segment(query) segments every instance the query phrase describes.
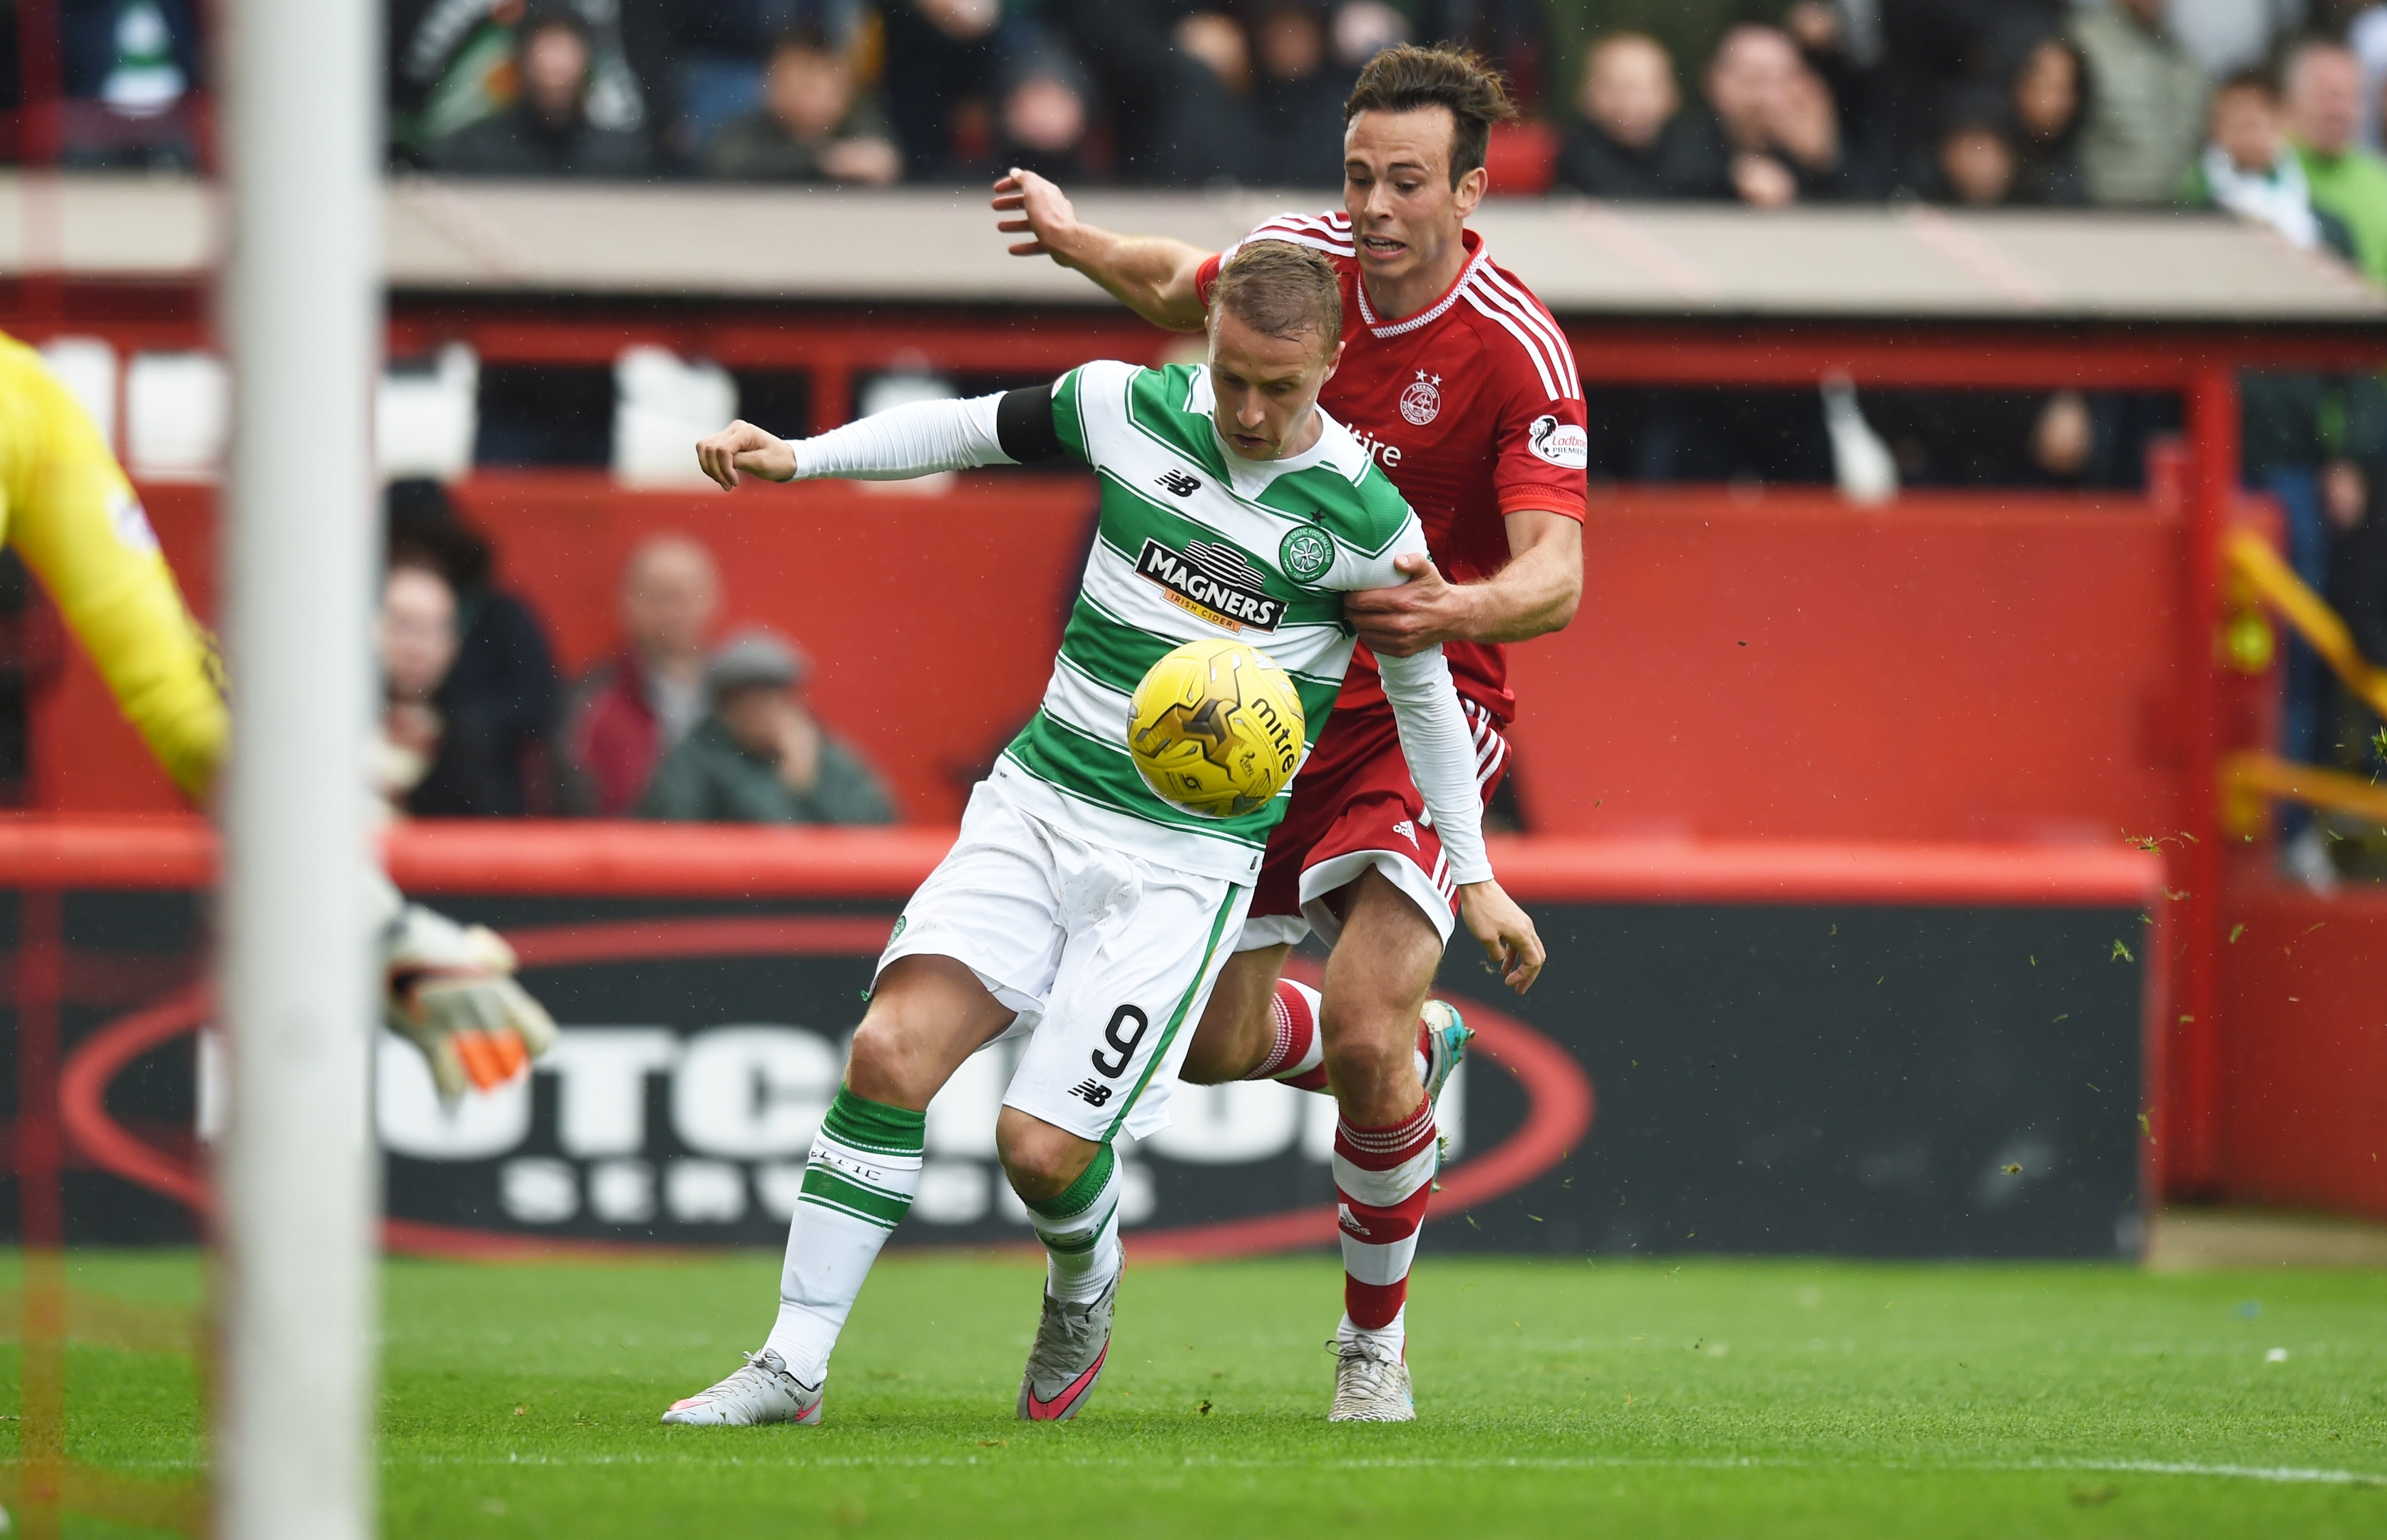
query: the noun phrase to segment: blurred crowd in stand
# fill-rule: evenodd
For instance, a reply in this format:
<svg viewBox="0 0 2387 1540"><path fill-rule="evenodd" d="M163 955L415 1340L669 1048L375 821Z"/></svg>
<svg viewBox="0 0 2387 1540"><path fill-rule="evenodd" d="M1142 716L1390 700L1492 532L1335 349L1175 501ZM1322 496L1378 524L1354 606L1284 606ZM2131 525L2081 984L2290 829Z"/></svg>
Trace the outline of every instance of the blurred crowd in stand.
<svg viewBox="0 0 2387 1540"><path fill-rule="evenodd" d="M1270 186L1322 206L1336 201L1343 100L1362 64L1397 40L1464 42L1506 69L1523 117L1494 136L1493 194L1778 207L1872 202L1973 208L2215 209L2387 284L2387 160L2381 158L2387 6L2360 0L390 0L387 54L392 167L440 175L862 185L983 183L1018 164L1077 186ZM715 635L714 562L700 546L667 536L640 549L623 575L619 650L586 678L562 682L536 614L492 583L489 549L427 484L396 487L382 637L388 685L381 774L393 810L425 814L592 814L864 823L893 816L883 782L806 707L807 659L786 637ZM1599 387L1587 390L1595 481L1833 483L1861 462L1888 486L2138 486L2149 442L2179 426L2175 398L2123 392ZM2290 559L2336 605L2372 660L2387 664L2387 392L2378 377L2280 372L2243 379L2244 476L2285 510ZM198 0L58 0L61 157L75 167L191 168L208 161L207 65ZM485 461L552 461L537 445L498 455L506 430L603 419L605 382L565 402L561 371L487 371L480 393ZM2365 764L2369 729L2299 645L2291 648L2284 749L2298 760ZM0 110L25 100L15 16L0 23ZM2316 882L2332 870L2323 830L2306 823L2290 856Z"/></svg>
<svg viewBox="0 0 2387 1540"><path fill-rule="evenodd" d="M2387 9L2346 0L399 0L391 8L393 155L401 162L460 174L714 177L754 182L975 182L1017 163L1080 184L1337 186L1341 104L1360 66L1401 39L1462 41L1506 69L1526 120L1495 147L1495 193L1784 203L1911 198L1966 205L2161 205L2193 196L2216 86L2282 66L2298 42L2319 37L2350 44L2363 75L2354 142L2377 148L2377 86L2387 72Z"/></svg>
<svg viewBox="0 0 2387 1540"><path fill-rule="evenodd" d="M791 640L755 627L719 636L719 581L713 553L688 536L658 534L632 551L621 579L617 649L576 680L562 682L541 619L528 603L494 582L491 548L434 482L401 481L387 493L389 539L376 634L385 694L373 760L376 785L392 816L480 817L576 815L745 823L866 825L893 823L896 812L886 784L860 752L820 723L805 700L809 661Z"/></svg>

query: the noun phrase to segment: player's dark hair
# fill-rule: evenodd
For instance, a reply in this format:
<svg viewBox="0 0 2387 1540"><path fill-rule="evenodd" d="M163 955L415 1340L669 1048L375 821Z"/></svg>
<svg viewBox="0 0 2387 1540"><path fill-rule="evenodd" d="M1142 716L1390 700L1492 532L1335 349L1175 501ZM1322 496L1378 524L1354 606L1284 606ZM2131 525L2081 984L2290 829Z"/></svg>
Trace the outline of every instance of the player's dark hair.
<svg viewBox="0 0 2387 1540"><path fill-rule="evenodd" d="M1343 315L1339 276L1328 259L1316 249L1281 240L1254 240L1241 246L1222 267L1211 293L1211 305L1230 311L1245 324L1268 335L1288 339L1316 335L1329 355L1342 335Z"/></svg>
<svg viewBox="0 0 2387 1540"><path fill-rule="evenodd" d="M1345 125L1363 111L1405 112L1438 106L1449 110L1455 123L1449 174L1454 189L1467 173L1484 166L1491 126L1519 118L1500 71L1475 50L1443 43L1431 46L1403 44L1382 51L1365 67L1345 107Z"/></svg>

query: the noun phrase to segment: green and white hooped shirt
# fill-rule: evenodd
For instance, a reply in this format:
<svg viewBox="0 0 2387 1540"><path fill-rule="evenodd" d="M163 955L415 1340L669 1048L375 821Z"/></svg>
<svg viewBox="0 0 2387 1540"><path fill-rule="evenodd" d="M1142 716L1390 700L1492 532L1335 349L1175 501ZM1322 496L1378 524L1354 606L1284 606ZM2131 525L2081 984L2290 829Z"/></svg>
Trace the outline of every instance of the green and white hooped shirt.
<svg viewBox="0 0 2387 1540"><path fill-rule="evenodd" d="M1100 486L1099 529L1040 711L1005 750L993 775L1039 816L1082 838L1181 869L1249 884L1291 790L1241 819L1205 819L1175 808L1151 792L1129 757L1124 730L1130 693L1158 657L1185 641L1233 636L1269 655L1295 679L1311 746L1323 727L1357 643L1342 618L1342 594L1405 583L1394 559L1428 549L1418 518L1349 432L1320 411L1318 441L1299 455L1262 462L1234 455L1215 432L1208 371L1197 365L1153 369L1099 360L1071 371L1050 387L903 407L794 445L801 477L888 479L985 464L1070 458L1093 469ZM1439 648L1406 659L1378 659L1409 764L1458 884L1487 879L1471 737Z"/></svg>

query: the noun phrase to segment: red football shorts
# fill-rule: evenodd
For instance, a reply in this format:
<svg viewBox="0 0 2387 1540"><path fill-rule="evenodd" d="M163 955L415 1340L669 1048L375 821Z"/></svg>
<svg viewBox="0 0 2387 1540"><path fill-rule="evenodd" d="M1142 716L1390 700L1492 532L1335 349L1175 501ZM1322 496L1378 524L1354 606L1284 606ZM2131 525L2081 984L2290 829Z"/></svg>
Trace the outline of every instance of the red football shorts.
<svg viewBox="0 0 2387 1540"><path fill-rule="evenodd" d="M1331 946L1341 930L1341 891L1371 865L1415 902L1447 942L1455 922L1457 896L1439 839L1408 770L1392 709L1382 702L1358 711L1337 708L1296 778L1286 817L1272 834L1237 951L1297 941L1313 928ZM1461 702L1474 743L1479 797L1487 802L1509 764L1509 746L1495 717L1464 697Z"/></svg>

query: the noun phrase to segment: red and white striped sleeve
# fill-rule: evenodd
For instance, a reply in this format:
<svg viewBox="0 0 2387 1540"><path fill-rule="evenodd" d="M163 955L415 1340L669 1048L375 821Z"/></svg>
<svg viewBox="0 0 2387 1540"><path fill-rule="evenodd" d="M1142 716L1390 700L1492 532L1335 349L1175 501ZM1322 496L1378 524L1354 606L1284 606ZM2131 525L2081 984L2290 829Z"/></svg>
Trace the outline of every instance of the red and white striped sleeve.
<svg viewBox="0 0 2387 1540"><path fill-rule="evenodd" d="M1220 268L1246 243L1267 240L1283 241L1318 249L1331 256L1348 258L1354 255L1349 215L1337 211L1311 216L1289 212L1273 217L1254 228L1240 242L1206 259L1198 268L1195 279L1197 293L1206 310Z"/></svg>
<svg viewBox="0 0 2387 1540"><path fill-rule="evenodd" d="M1553 317L1522 284L1487 261L1477 263L1462 284L1462 297L1488 324L1488 334L1508 343L1489 350L1501 380L1499 417L1496 429L1494 483L1501 513L1541 509L1580 520L1585 517L1588 440L1585 405L1572 348Z"/></svg>

